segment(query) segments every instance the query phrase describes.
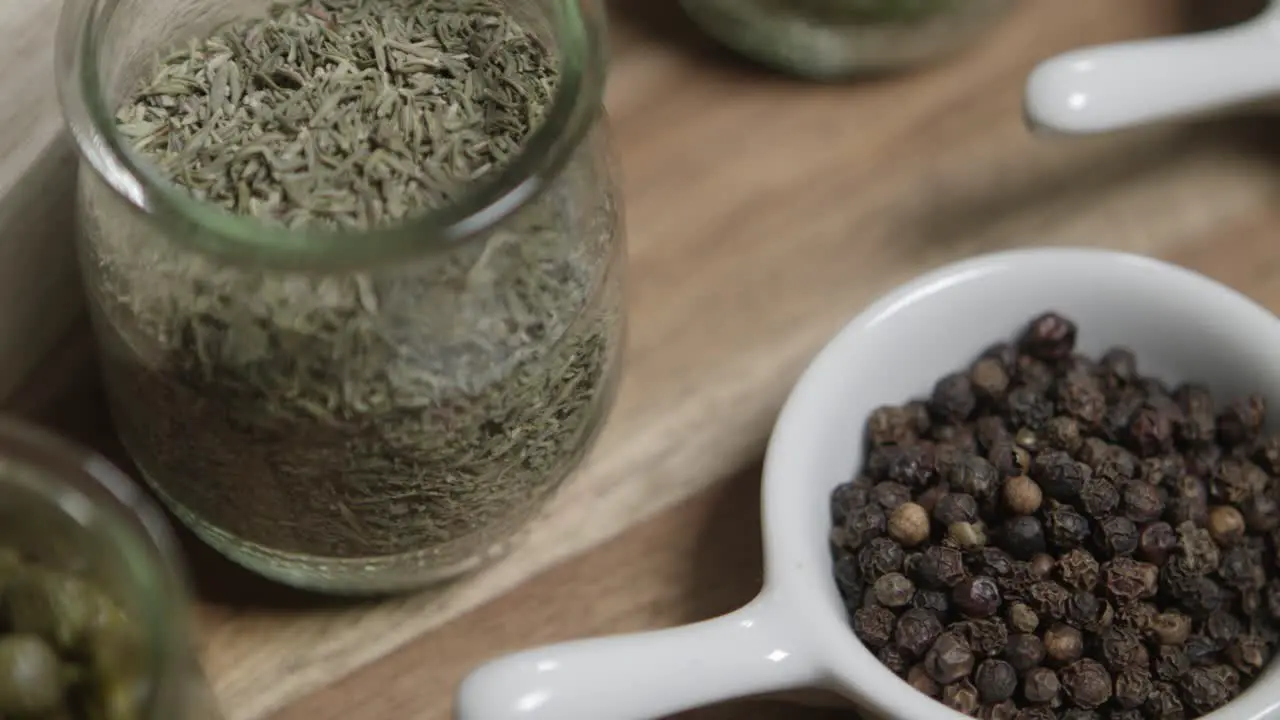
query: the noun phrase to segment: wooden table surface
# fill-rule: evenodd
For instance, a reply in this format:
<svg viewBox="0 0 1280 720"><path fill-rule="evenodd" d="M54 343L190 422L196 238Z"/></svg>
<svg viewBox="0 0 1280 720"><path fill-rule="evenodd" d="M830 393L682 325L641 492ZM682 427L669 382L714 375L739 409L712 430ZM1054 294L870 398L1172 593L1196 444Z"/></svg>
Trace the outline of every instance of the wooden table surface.
<svg viewBox="0 0 1280 720"><path fill-rule="evenodd" d="M1031 244L1102 245L1162 256L1226 281L1275 308L1280 306L1280 152L1271 119L1234 119L1081 140L1031 139L1020 123L1021 80L1038 60L1078 45L1181 31L1195 23L1178 0L1027 0L978 47L935 68L871 82L825 86L795 82L731 59L691 30L667 1L613 1L614 62L608 102L622 163L631 247L631 336L622 391L608 428L583 470L509 559L450 588L374 604L340 604L285 591L235 569L195 542L187 543L198 590L203 659L231 720L446 720L453 688L472 666L506 651L569 638L674 625L720 614L748 600L761 583L757 464L774 415L796 375L830 334L876 295L921 270L979 251ZM92 374L92 345L76 331L9 405L119 458ZM687 712L683 720L837 717L836 713L764 701ZM19 12L31 32L45 32L49 13ZM0 9L0 59L15 45L4 42L6 2Z"/></svg>

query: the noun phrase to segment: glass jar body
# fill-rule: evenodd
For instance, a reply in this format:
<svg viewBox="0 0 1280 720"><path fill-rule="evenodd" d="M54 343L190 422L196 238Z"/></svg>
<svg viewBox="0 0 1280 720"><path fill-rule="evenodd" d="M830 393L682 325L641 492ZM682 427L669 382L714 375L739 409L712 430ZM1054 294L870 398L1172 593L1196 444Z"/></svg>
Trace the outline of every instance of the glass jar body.
<svg viewBox="0 0 1280 720"><path fill-rule="evenodd" d="M836 79L850 76L883 72L924 63L963 48L1012 8L1012 0L680 0L687 15L709 35L739 53L786 72L816 79Z"/></svg>
<svg viewBox="0 0 1280 720"><path fill-rule="evenodd" d="M623 310L624 239L606 122L597 96L582 98L591 126L556 162L539 167L526 178L540 187L501 219L455 243L422 237L422 252L400 261L308 270L231 261L203 252L181 236L182 228L139 207L93 165L81 168L79 192L80 259L111 409L121 439L147 481L176 515L213 547L260 574L297 587L349 595L400 591L453 578L500 556L586 454L612 405L625 329ZM552 1L519 5L523 12L572 4ZM104 85L123 84L104 68ZM128 67L133 50L113 65Z"/></svg>
<svg viewBox="0 0 1280 720"><path fill-rule="evenodd" d="M4 551L2 566L7 596L5 625L9 632L25 628L33 616L18 614L19 598L36 599L43 592L65 609L73 598L81 606L101 609L77 622L75 614L65 613L44 639L60 651L92 656L106 647L107 638L126 641L111 668L125 704L117 707L111 717L136 717L140 720L219 720L222 716L196 656L190 635L189 600L185 577L166 521L142 490L105 459L34 426L8 417L0 419L0 543ZM13 565L15 552L29 564ZM64 717L79 717L73 708ZM125 618L120 626L113 618Z"/></svg>

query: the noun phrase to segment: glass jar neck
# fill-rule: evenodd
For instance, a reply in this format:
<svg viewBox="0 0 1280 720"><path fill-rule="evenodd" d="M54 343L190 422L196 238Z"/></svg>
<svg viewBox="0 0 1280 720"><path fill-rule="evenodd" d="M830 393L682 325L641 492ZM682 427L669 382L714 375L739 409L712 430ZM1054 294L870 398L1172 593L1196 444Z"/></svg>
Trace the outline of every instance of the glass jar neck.
<svg viewBox="0 0 1280 720"><path fill-rule="evenodd" d="M141 720L215 720L216 711L198 666L191 643L188 587L168 523L142 490L106 459L44 431L12 418L0 417L0 490L8 499L8 511L22 515L20 522L6 521L5 540L14 549L42 559L55 569L60 566L90 580L116 602L140 631L146 690ZM24 522L35 526L29 534L20 529Z"/></svg>
<svg viewBox="0 0 1280 720"><path fill-rule="evenodd" d="M340 271L401 262L481 237L536 198L556 178L585 139L601 109L606 68L605 13L601 0L542 0L520 3L521 14L537 13L545 32L537 34L559 60L559 78L543 120L508 164L476 184L456 200L400 224L358 232L294 229L223 211L170 184L131 151L117 128L115 115L124 90L149 59L211 29L210 17L221 15L224 22L267 5L236 0L184 0L161 3L151 0L67 0L64 4L57 37L58 84L64 117L87 168L150 222L164 226L169 237L228 263L283 270Z"/></svg>

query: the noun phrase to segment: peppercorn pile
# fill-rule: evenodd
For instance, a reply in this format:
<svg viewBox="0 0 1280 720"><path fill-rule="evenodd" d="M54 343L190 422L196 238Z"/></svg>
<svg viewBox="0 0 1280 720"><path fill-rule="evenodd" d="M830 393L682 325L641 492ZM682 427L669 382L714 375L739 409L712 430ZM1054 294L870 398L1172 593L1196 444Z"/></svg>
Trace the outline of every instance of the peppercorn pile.
<svg viewBox="0 0 1280 720"><path fill-rule="evenodd" d="M1134 353L1117 347L1095 360L1074 352L1077 326L1057 313L1046 313L1032 320L1015 343L994 345L966 370L939 379L930 398L877 409L867 421L867 460L859 476L832 491L834 575L857 636L884 664L920 691L963 713L987 719L1190 719L1223 706L1248 686L1266 666L1280 636L1280 577L1272 560L1280 547L1280 437L1264 434L1265 400L1254 395L1217 410L1207 388L1191 382L1173 388L1140 373Z"/></svg>
<svg viewBox="0 0 1280 720"><path fill-rule="evenodd" d="M145 648L136 625L128 620L119 607L94 585L74 575L52 570L24 559L9 550L0 550L0 718L7 720L141 720L140 706L145 692Z"/></svg>

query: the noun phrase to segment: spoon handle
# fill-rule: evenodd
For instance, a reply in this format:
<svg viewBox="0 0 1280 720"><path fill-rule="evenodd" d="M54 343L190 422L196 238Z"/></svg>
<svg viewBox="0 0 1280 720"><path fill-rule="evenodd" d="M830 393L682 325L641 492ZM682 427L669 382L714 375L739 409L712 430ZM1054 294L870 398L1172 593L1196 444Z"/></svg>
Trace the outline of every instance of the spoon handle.
<svg viewBox="0 0 1280 720"><path fill-rule="evenodd" d="M1028 76L1024 98L1025 119L1032 130L1070 134L1087 134L1119 130L1144 124L1202 115L1280 93L1280 22L1274 9L1254 20L1229 28L1195 34L1103 45L1075 50L1044 61Z"/></svg>
<svg viewBox="0 0 1280 720"><path fill-rule="evenodd" d="M807 653L796 653L794 634L786 631L786 619L764 595L741 609L717 618L671 629L561 643L504 656L479 667L461 683L454 703L454 720L650 720L708 704L749 695L796 689L813 684L821 674Z"/></svg>

